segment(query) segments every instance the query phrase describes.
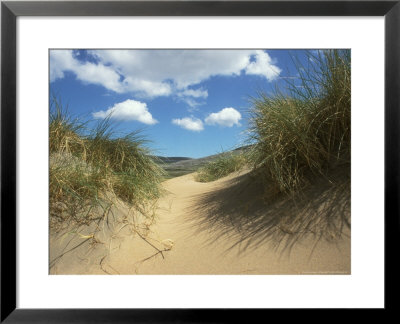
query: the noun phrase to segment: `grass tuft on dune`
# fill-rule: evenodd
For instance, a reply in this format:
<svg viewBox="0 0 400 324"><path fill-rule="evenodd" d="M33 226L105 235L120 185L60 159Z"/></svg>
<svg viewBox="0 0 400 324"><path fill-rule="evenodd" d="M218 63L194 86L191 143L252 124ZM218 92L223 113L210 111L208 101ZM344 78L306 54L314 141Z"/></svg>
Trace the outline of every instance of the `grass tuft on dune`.
<svg viewBox="0 0 400 324"><path fill-rule="evenodd" d="M350 166L350 145L351 125L350 121L351 105L351 62L349 50L325 50L316 52L308 52L308 63L305 67L294 57L299 77L286 82L286 87L276 90L272 96L261 92L252 102L250 125L250 141L256 142L250 155L249 160L261 178L269 185L273 182L276 192L292 194L299 191L309 184L315 176L327 177L330 170L338 166Z"/></svg>
<svg viewBox="0 0 400 324"><path fill-rule="evenodd" d="M199 182L211 182L226 176L234 172L238 171L244 167L246 163L246 159L243 153L235 154L231 152L226 152L228 153L224 153L215 160L209 162L198 170L195 179Z"/></svg>
<svg viewBox="0 0 400 324"><path fill-rule="evenodd" d="M145 145L147 141L137 132L132 132L119 138L114 131L109 117L98 123L94 130L88 132L87 125L77 118L73 119L57 100L52 100L50 110L49 139L50 161L50 184L49 188L50 210L50 228L57 230L73 225L88 225L92 222L106 217L117 198L131 208L143 211L146 204L159 197L162 193L161 182L163 178L164 172L154 161Z"/></svg>

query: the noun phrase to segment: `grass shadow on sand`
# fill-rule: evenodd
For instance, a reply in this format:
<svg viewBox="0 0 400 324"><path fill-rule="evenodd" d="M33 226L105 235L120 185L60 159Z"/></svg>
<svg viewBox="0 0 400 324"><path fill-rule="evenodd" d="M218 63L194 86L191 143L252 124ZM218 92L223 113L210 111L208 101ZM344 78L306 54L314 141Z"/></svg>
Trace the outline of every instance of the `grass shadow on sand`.
<svg viewBox="0 0 400 324"><path fill-rule="evenodd" d="M215 234L213 242L217 241L220 236L228 236L233 243L229 249L239 246L240 252L248 251L266 243L271 243L276 250L282 252L290 252L294 245L306 238L312 238L315 242L314 248L323 239L333 242L349 234L350 225L350 166L343 166L334 170L326 177L315 177L311 185L295 196L279 195L268 193L268 189L259 181L257 176L251 172L225 181L223 185L210 192L192 198L193 203L187 211L188 217L199 231L207 231Z"/></svg>

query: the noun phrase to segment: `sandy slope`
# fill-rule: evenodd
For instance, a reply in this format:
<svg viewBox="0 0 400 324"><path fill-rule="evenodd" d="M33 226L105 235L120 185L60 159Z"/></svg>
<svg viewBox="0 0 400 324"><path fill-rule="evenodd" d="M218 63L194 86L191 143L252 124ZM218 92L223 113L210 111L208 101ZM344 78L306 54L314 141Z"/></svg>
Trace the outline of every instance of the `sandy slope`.
<svg viewBox="0 0 400 324"><path fill-rule="evenodd" d="M257 225L256 230L250 234L242 230L241 222L233 216L237 210L240 215L240 207L235 207L235 200L230 204L235 212L222 214L223 222L215 215L221 212L208 206L210 200L204 198L210 197L231 185L236 175L210 183L199 183L194 181L193 174L171 179L162 184L169 193L160 200L156 212L156 222L143 237L129 230L130 226L119 226L108 239L107 244L98 244L89 246L90 240L78 248L59 259L49 272L56 274L102 274L106 272L112 274L316 274L350 274L350 235L330 241L320 240L316 245L316 240L310 237L297 242L290 250L275 249L274 241L266 242L267 228ZM55 256L61 250L60 238L51 240L51 255ZM228 193L225 199L239 200ZM246 189L242 197L253 194ZM244 234L247 238L240 242ZM245 212L240 218L247 217ZM80 237L77 242L84 239Z"/></svg>

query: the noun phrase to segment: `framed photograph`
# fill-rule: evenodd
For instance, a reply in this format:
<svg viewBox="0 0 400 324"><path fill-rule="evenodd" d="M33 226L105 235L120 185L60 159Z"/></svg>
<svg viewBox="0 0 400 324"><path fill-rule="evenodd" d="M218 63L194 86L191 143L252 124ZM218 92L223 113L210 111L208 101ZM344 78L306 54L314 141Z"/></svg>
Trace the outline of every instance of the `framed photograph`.
<svg viewBox="0 0 400 324"><path fill-rule="evenodd" d="M359 308L394 309L390 296L398 282L390 256L397 255L394 237L399 234L398 218L400 5L398 1L133 1L120 2L3 1L1 11L1 321L10 322L233 322L242 317L262 316L268 309L306 308Z"/></svg>

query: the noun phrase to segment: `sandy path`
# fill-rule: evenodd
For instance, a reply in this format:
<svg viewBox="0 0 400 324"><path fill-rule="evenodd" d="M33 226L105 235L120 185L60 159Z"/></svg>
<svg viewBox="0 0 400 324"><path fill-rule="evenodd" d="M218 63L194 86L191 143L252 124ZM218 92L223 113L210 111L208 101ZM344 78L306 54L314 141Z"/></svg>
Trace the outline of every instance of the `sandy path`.
<svg viewBox="0 0 400 324"><path fill-rule="evenodd" d="M235 213L235 209L229 209L231 196L229 190L227 196L228 204L222 203L223 210L228 209L221 217L226 219L224 224L211 223L212 220L219 222L220 216L216 217L212 212L207 212L207 203L199 209L199 197L214 197L218 190L232 187L231 179L237 179L235 175L210 183L201 183L194 181L193 174L166 180L163 185L168 192L159 202L156 211L156 222L150 228L145 240L133 232L130 226L119 223L114 226L113 233L102 236L100 231L95 237L103 243L92 245L90 240L78 248L60 258L50 270L52 274L210 274L350 274L350 237L344 237L333 242L321 241L315 246L315 240L307 239L297 243L290 251L276 252L273 245L263 240L253 246L246 247L246 241L235 245L239 237L235 229L235 219L230 216ZM50 259L65 250L66 239L57 239L50 242ZM159 254L157 249L162 250L168 248L168 241L174 243L172 249ZM83 237L75 236L71 246L83 241ZM239 210L236 217L240 219L246 216ZM231 229L226 235L222 235L226 228ZM199 222L208 225L204 227L199 227ZM263 233L263 223L258 232ZM251 197L252 193L247 192L247 196Z"/></svg>
<svg viewBox="0 0 400 324"><path fill-rule="evenodd" d="M350 239L346 238L331 244L322 240L315 248L314 240L307 240L296 244L289 254L285 253L275 252L271 244L259 244L254 248L244 249L244 243L231 248L236 241L233 235L221 235L222 230L217 229L199 231L196 221L201 215L196 215L195 206L197 197L227 185L225 178L211 183L201 183L194 181L193 174L171 179L162 183L169 194L160 201L157 220L149 236L149 241L161 250L164 246L158 242L168 239L174 242L173 248L163 253L164 259L160 253L152 257L157 251L144 241L137 237L126 240L109 258L109 264L120 273L132 273L132 269L139 274L265 274L332 273L346 274L350 273ZM147 259L139 264L138 260ZM151 236L159 241L150 239Z"/></svg>

